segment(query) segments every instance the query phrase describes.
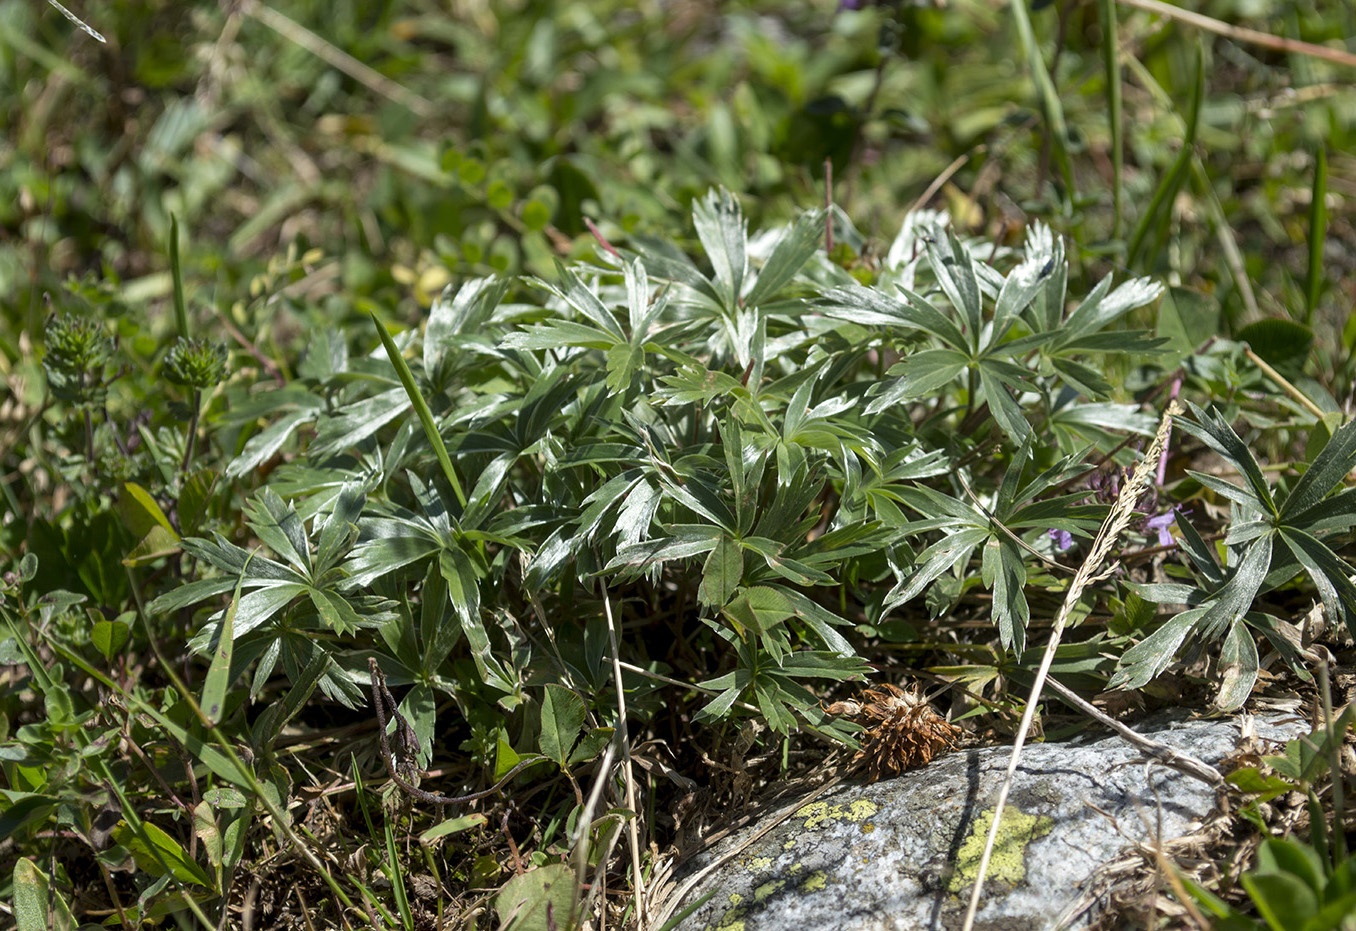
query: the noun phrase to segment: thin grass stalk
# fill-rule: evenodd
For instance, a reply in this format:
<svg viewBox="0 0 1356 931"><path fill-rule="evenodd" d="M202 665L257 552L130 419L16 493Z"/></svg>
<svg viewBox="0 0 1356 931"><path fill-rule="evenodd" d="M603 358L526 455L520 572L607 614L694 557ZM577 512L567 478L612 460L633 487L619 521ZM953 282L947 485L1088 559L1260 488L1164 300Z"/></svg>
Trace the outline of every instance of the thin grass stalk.
<svg viewBox="0 0 1356 931"><path fill-rule="evenodd" d="M1036 84L1042 109L1055 158L1065 185L1064 205L1070 211L1075 198L1074 177L1072 162L1068 148L1068 133L1062 105L1052 78L1042 56L1026 6L1026 0L1013 0L1009 4L1033 80Z"/></svg>
<svg viewBox="0 0 1356 931"><path fill-rule="evenodd" d="M577 886L584 886L587 878L592 817L607 781L611 778L610 773L616 750L616 740L607 746L600 763L597 775L576 825L576 836L574 840L576 861L575 867ZM578 905L577 915L581 917L589 912L594 897L601 886L599 881L589 884L589 892ZM599 859L598 873L600 878L605 872L611 849L620 831L614 831L607 851ZM605 900L601 907L604 915L606 910Z"/></svg>
<svg viewBox="0 0 1356 931"><path fill-rule="evenodd" d="M427 118L437 115L438 109L431 101L371 68L304 26L266 5L252 0L246 0L239 6L242 12L267 26L285 38L376 93L408 109L419 117Z"/></svg>
<svg viewBox="0 0 1356 931"><path fill-rule="evenodd" d="M1258 45L1282 52L1302 54L1351 68L1356 68L1356 55L1344 50L1280 36L1226 23L1212 17L1156 0L1116 0L1119 4L1157 14L1236 41Z"/></svg>
<svg viewBox="0 0 1356 931"><path fill-rule="evenodd" d="M624 688L620 658L616 623L610 605L610 598L604 588L603 603L608 629L618 709L618 726L617 733L620 743L625 783L626 805L633 815L628 819L629 841L636 908L635 912L639 926L643 926L646 911L645 885L641 863L638 821L640 816L636 803L635 780L630 751Z"/></svg>
<svg viewBox="0 0 1356 931"><path fill-rule="evenodd" d="M107 40L103 35L93 28L56 0L48 0L49 4L60 12L71 22L77 26L88 35L99 42L106 44Z"/></svg>
<svg viewBox="0 0 1356 931"><path fill-rule="evenodd" d="M1204 199L1223 257L1249 317L1254 319L1260 316L1259 306L1235 235L1228 221L1223 207L1200 157L1193 151L1191 158L1191 172L1199 192ZM1172 99L1139 60L1131 56L1126 58L1126 66L1159 106L1173 108ZM1178 117L1185 137L1186 122Z"/></svg>
<svg viewBox="0 0 1356 931"><path fill-rule="evenodd" d="M454 493L464 512L467 506L467 500L429 406L419 390L412 373L394 341L374 313L369 312L371 318L389 358L421 423L423 430Z"/></svg>
<svg viewBox="0 0 1356 931"><path fill-rule="evenodd" d="M1340 736L1334 732L1334 712L1332 700L1327 657L1317 665L1319 692L1322 703L1327 746L1330 754L1329 760L1333 811L1333 834L1332 864L1339 864L1347 858L1345 819L1344 777L1340 757L1341 749Z"/></svg>
<svg viewBox="0 0 1356 931"><path fill-rule="evenodd" d="M1170 436L1172 417L1183 412L1180 403L1173 399L1163 415L1154 439L1136 466L1132 476L1122 489L1082 565L1075 576L1058 613L1023 713L1004 781L1001 787L963 925L961 931L972 931L987 869L1000 827L1004 807L1011 788L1024 744L1065 627L1074 608L1088 586L1106 577L1112 567L1103 565L1121 534L1133 519L1137 502L1154 477L1158 459Z"/></svg>
<svg viewBox="0 0 1356 931"><path fill-rule="evenodd" d="M1314 162L1315 166L1311 194L1308 240L1308 272L1306 282L1304 324L1311 325L1321 294L1323 282L1323 254L1327 223L1326 199L1327 185L1327 163L1325 147L1321 143L1316 146Z"/></svg>
<svg viewBox="0 0 1356 931"><path fill-rule="evenodd" d="M1196 77L1194 83L1180 151L1158 185L1147 208L1136 224L1126 254L1126 264L1132 268L1137 267L1137 259L1148 235L1153 228L1161 228L1167 221L1172 209L1174 199L1185 179L1191 160L1196 139L1204 87L1204 49L1198 44L1196 50Z"/></svg>
<svg viewBox="0 0 1356 931"><path fill-rule="evenodd" d="M1113 172L1113 215L1112 238L1119 241L1122 235L1123 215L1123 184L1124 150L1121 75L1119 59L1118 26L1114 0L1099 0L1099 10L1102 29L1103 49Z"/></svg>
<svg viewBox="0 0 1356 931"><path fill-rule="evenodd" d="M1248 274L1242 253L1235 234L1203 163L1199 155L1193 152L1191 166L1192 176L1205 202L1226 265L1249 318L1258 319L1261 314L1251 279Z"/></svg>
<svg viewBox="0 0 1356 931"><path fill-rule="evenodd" d="M354 908L353 902L312 850L302 842L294 829L285 821L284 814L263 792L251 768L243 762L232 743L228 741L220 729L210 721L186 684L167 661L154 637L149 617L146 613L131 568L126 568L139 617L146 631L153 652L171 683L209 733L216 750L232 765L241 780L240 784L257 800L295 849L321 877L340 901L349 908ZM50 646L87 675L121 698L128 708L148 716L165 728L167 733L174 737L170 719L157 709L131 693L90 664L82 657L53 639Z"/></svg>
<svg viewBox="0 0 1356 931"><path fill-rule="evenodd" d="M171 212L171 224L169 250L170 254L173 299L176 327L179 337L189 339L190 335L184 291L179 244L179 228L177 216Z"/></svg>
<svg viewBox="0 0 1356 931"><path fill-rule="evenodd" d="M101 756L89 756L88 765L117 799L126 823L161 868L170 878L183 901L206 928L212 924L176 873L171 869L159 847L150 839L136 807L131 802ZM0 615L22 655L22 660L28 667L38 693L45 696L60 688L52 679L33 645L21 634L18 626L6 611L0 610ZM82 748L88 744L88 737L77 729L75 740ZM59 654L68 655L69 651L53 639L50 644ZM37 634L27 622L27 634L37 640Z"/></svg>
<svg viewBox="0 0 1356 931"><path fill-rule="evenodd" d="M1245 356L1261 370L1265 376L1281 388L1321 422L1325 413L1306 395L1249 347L1245 347Z"/></svg>

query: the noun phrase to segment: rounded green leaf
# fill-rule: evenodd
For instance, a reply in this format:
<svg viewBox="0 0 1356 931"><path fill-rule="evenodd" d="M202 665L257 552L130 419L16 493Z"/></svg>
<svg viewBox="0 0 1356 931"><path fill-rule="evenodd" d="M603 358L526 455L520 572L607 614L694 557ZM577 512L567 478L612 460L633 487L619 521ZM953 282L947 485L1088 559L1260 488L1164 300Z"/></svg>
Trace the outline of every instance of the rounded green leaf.
<svg viewBox="0 0 1356 931"><path fill-rule="evenodd" d="M1237 341L1248 343L1256 354L1282 374L1289 378L1294 378L1300 375L1314 345L1315 337L1311 329L1293 321L1279 318L1273 318L1255 322L1238 331L1235 337Z"/></svg>
<svg viewBox="0 0 1356 931"><path fill-rule="evenodd" d="M521 218L525 226L531 230L542 230L550 221L552 212L550 207L541 200L532 199L525 203L521 212Z"/></svg>
<svg viewBox="0 0 1356 931"><path fill-rule="evenodd" d="M508 185L501 181L494 181L488 186L486 197L490 206L498 210L506 209L513 201L513 191Z"/></svg>
<svg viewBox="0 0 1356 931"><path fill-rule="evenodd" d="M514 877L502 889L496 898L495 905L503 931L552 931L571 928L575 903L575 882L573 870L565 864L550 864Z"/></svg>

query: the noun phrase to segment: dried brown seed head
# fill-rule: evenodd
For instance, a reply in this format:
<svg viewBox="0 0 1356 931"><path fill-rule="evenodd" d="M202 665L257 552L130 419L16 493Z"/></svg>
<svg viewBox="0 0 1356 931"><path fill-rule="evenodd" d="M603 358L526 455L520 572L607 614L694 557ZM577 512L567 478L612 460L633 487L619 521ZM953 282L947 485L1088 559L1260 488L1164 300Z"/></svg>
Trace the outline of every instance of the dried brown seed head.
<svg viewBox="0 0 1356 931"><path fill-rule="evenodd" d="M860 699L835 703L826 709L829 713L845 715L867 729L861 740L862 747L855 759L864 764L872 781L926 764L954 743L961 730L937 714L916 687L905 690L889 683L863 691Z"/></svg>

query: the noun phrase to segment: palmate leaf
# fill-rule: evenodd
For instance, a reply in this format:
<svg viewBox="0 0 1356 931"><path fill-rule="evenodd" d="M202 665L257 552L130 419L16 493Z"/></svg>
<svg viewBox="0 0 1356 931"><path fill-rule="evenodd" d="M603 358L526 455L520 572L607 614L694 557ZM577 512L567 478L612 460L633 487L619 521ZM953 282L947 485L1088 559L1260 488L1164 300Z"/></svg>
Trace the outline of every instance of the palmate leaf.
<svg viewBox="0 0 1356 931"><path fill-rule="evenodd" d="M1196 422L1182 418L1175 418L1175 426L1199 440L1231 464L1245 480L1250 506L1258 512L1275 516L1279 513L1270 488L1252 452L1216 411L1204 411L1188 400L1187 404Z"/></svg>
<svg viewBox="0 0 1356 931"><path fill-rule="evenodd" d="M1120 659L1117 670L1108 683L1108 689L1125 689L1132 690L1140 688L1166 670L1197 623L1206 612L1207 608L1197 607L1179 613L1143 640L1127 650Z"/></svg>
<svg viewBox="0 0 1356 931"><path fill-rule="evenodd" d="M722 535L721 528L704 524L694 525L672 525L665 527L666 536L619 548L618 553L606 567L607 571L623 571L627 573L639 573L661 563L705 554L714 549Z"/></svg>
<svg viewBox="0 0 1356 931"><path fill-rule="evenodd" d="M746 225L738 202L731 193L723 189L712 189L706 196L694 204L693 220L697 235L714 270L714 288L726 313L733 313L743 292L744 280L748 270Z"/></svg>
<svg viewBox="0 0 1356 931"><path fill-rule="evenodd" d="M858 520L834 529L811 540L793 539L785 552L812 569L822 570L841 566L851 560L881 551L897 538L893 532L877 521Z"/></svg>
<svg viewBox="0 0 1356 931"><path fill-rule="evenodd" d="M482 682L507 694L516 693L518 686L516 679L495 655L480 616L480 577L472 560L460 550L444 550L439 555L438 567L447 586L448 595L461 628L471 650L473 659Z"/></svg>
<svg viewBox="0 0 1356 931"><path fill-rule="evenodd" d="M236 478L249 474L280 451L298 431L302 425L315 422L324 410L324 400L305 391L295 391L294 394L300 397L300 409L289 412L263 430L251 437L246 443L240 454L231 460L224 472L227 478Z"/></svg>
<svg viewBox="0 0 1356 931"><path fill-rule="evenodd" d="M232 626L232 634L236 639L240 639L262 625L270 621L297 599L308 592L308 586L292 583L283 583L255 589L242 595L238 602ZM220 627L226 608L211 618L190 642L190 647L196 652L205 652L211 649L220 633Z"/></svg>
<svg viewBox="0 0 1356 931"><path fill-rule="evenodd" d="M1260 536L1249 545L1242 559L1206 610L1200 621L1202 636L1209 640L1214 640L1250 608L1267 575L1271 562L1274 534L1267 533Z"/></svg>
<svg viewBox="0 0 1356 931"><path fill-rule="evenodd" d="M991 589L993 596L993 619L998 629L1003 646L1020 654L1025 646L1025 630L1030 618L1030 611L1024 592L1027 575L1020 551L1008 538L1000 540L991 538L985 544L982 554L982 581Z"/></svg>
<svg viewBox="0 0 1356 931"><path fill-rule="evenodd" d="M1337 431L1279 508L1251 451L1218 414L1192 407L1197 423L1182 421L1184 430L1227 459L1245 479L1246 486L1236 486L1214 476L1193 473L1202 484L1235 503L1237 519L1223 541L1238 558L1231 571L1220 570L1212 550L1188 521L1178 519L1183 549L1201 581L1197 586L1174 584L1136 587L1144 597L1157 602L1185 603L1193 606L1124 655L1112 686L1138 687L1163 670L1176 652L1193 634L1207 641L1225 639L1221 663L1223 681L1216 705L1227 710L1238 707L1257 675L1252 628L1276 639L1264 616L1250 611L1259 593L1289 580L1301 569L1313 581L1328 616L1345 622L1349 629L1356 629L1356 587L1349 567L1304 523L1311 519L1324 533L1348 529L1355 521L1356 497L1346 489L1324 502L1356 462L1356 428L1349 424ZM1294 663L1300 662L1292 650L1280 649Z"/></svg>
<svg viewBox="0 0 1356 931"><path fill-rule="evenodd" d="M1288 495L1280 511L1280 518L1287 523L1303 525L1308 512L1337 488L1356 465L1356 421L1350 421L1336 430ZM1348 513L1356 513L1356 508L1344 508Z"/></svg>
<svg viewBox="0 0 1356 931"><path fill-rule="evenodd" d="M1032 430L1023 413L1020 405L1009 391L1009 386L1016 386L1016 381L1006 370L991 362L981 362L978 368L980 383L985 400L989 403L991 415L1010 440L1020 443L1026 441L1032 434Z"/></svg>
<svg viewBox="0 0 1356 931"><path fill-rule="evenodd" d="M1044 287L1044 279L1054 268L1054 257L1038 253L1029 254L1025 261L1010 272L1005 278L996 300L992 322L985 344L996 345L1002 342L1003 338L1019 316L1024 313Z"/></svg>
<svg viewBox="0 0 1356 931"><path fill-rule="evenodd" d="M746 306L761 306L795 278L820 245L823 227L824 215L822 210L812 210L801 215L781 236L767 260L757 274L757 278L745 298Z"/></svg>
<svg viewBox="0 0 1356 931"><path fill-rule="evenodd" d="M368 586L378 579L446 549L460 549L464 535L454 521L439 486L426 484L414 473L406 475L420 511L416 512L390 504L381 504L380 511L360 519L361 540L352 550L344 567L344 589L358 589Z"/></svg>
<svg viewBox="0 0 1356 931"><path fill-rule="evenodd" d="M756 585L740 589L734 598L722 608L722 614L742 628L760 634L766 633L796 614L789 598L782 592L769 586Z"/></svg>
<svg viewBox="0 0 1356 931"><path fill-rule="evenodd" d="M713 284L682 251L668 241L643 235L637 235L631 238L637 249L634 254L622 249L621 254L628 259L638 259L644 266L649 274L662 280L678 283L711 304L715 308L721 307L720 299Z"/></svg>
<svg viewBox="0 0 1356 931"><path fill-rule="evenodd" d="M888 374L895 380L884 384L883 388L866 408L865 413L871 415L894 407L902 401L933 393L951 382L969 367L970 359L966 354L952 349L930 349L911 354L890 368Z"/></svg>
<svg viewBox="0 0 1356 931"><path fill-rule="evenodd" d="M879 290L854 285L833 290L815 302L816 309L825 314L865 326L880 326L905 329L904 335L911 335L918 331L934 336L952 349L969 353L971 348L964 334L952 319L920 295L902 287L897 289L904 298L903 302Z"/></svg>
<svg viewBox="0 0 1356 931"><path fill-rule="evenodd" d="M432 304L423 339L423 360L425 372L432 374L438 371L448 359L453 337L463 333L475 333L482 327L507 293L510 281L503 278L470 279L454 291L450 284Z"/></svg>
<svg viewBox="0 0 1356 931"><path fill-rule="evenodd" d="M816 695L803 687L795 680L808 678L843 681L861 678L870 673L870 667L856 656L820 651L803 651L787 654L779 663L759 662L753 647L742 642L736 647L741 666L727 674L699 683L699 687L708 690L718 690L719 694L693 717L700 722L720 720L729 714L735 702L752 687L760 711L774 728L789 728L795 726L796 714L816 723L824 718Z"/></svg>
<svg viewBox="0 0 1356 931"><path fill-rule="evenodd" d="M349 553L359 533L357 524L366 499L363 485L354 481L345 484L336 498L332 508L321 525L315 563L315 575L320 576L327 572Z"/></svg>
<svg viewBox="0 0 1356 931"><path fill-rule="evenodd" d="M968 334L968 347L972 352L978 349L981 330L983 326L980 283L976 273L975 264L968 251L948 229L944 234L931 239L927 245L929 263L943 291L965 323Z"/></svg>
<svg viewBox="0 0 1356 931"><path fill-rule="evenodd" d="M698 589L698 599L705 605L718 608L726 604L733 596L742 581L744 567L744 554L738 542L728 535L722 534L708 555L703 568L702 579Z"/></svg>
<svg viewBox="0 0 1356 931"><path fill-rule="evenodd" d="M1278 535L1315 584L1328 617L1343 619L1349 630L1356 631L1356 585L1351 578L1351 568L1320 540L1298 527L1284 527L1279 530Z"/></svg>
<svg viewBox="0 0 1356 931"><path fill-rule="evenodd" d="M510 332L501 339L499 346L509 349L562 349L569 347L609 350L620 347L630 349L629 344L619 335L614 335L595 326L570 320L553 319L542 322L530 329Z"/></svg>
<svg viewBox="0 0 1356 931"><path fill-rule="evenodd" d="M834 583L833 577L787 555L788 546L764 537L746 536L739 541L742 546L757 553L771 572L780 577L796 584L807 586L818 585L829 585ZM833 558L833 562L838 562L839 558Z"/></svg>
<svg viewBox="0 0 1356 931"><path fill-rule="evenodd" d="M1231 713L1242 707L1250 696L1259 673L1259 659L1254 636L1249 626L1240 618L1231 625L1220 650L1218 669L1222 681L1215 700L1216 709L1224 713Z"/></svg>
<svg viewBox="0 0 1356 931"><path fill-rule="evenodd" d="M1059 340L1057 346L1067 346L1100 331L1132 310L1157 300L1164 292L1163 284L1148 278L1137 278L1122 283L1110 292L1111 275L1107 275L1082 303L1073 311L1059 328ZM1129 334L1117 333L1118 338ZM1110 346L1106 351L1114 351Z"/></svg>
<svg viewBox="0 0 1356 931"><path fill-rule="evenodd" d="M407 511L408 519L371 517L364 518L362 524L364 535L370 537L356 545L344 567L348 576L346 586L356 589L366 587L377 579L430 557L444 547L444 540L422 518Z"/></svg>
<svg viewBox="0 0 1356 931"><path fill-rule="evenodd" d="M1092 367L1064 358L1055 358L1050 360L1050 365L1068 387L1089 398L1105 398L1112 392L1112 386Z"/></svg>
<svg viewBox="0 0 1356 931"><path fill-rule="evenodd" d="M318 420L316 436L311 445L311 453L318 454L338 452L349 449L373 436L388 424L405 415L411 407L405 388L397 386L370 397L359 399L343 406L336 413Z"/></svg>
<svg viewBox="0 0 1356 931"><path fill-rule="evenodd" d="M975 548L985 542L991 534L987 528L971 527L957 530L929 546L919 555L912 572L893 587L884 600L884 608L890 609L907 602L921 593L927 586L950 568L968 561Z"/></svg>
<svg viewBox="0 0 1356 931"><path fill-rule="evenodd" d="M301 574L309 577L312 569L306 530L295 510L283 501L271 488L266 487L246 504L245 511L247 523L260 540Z"/></svg>

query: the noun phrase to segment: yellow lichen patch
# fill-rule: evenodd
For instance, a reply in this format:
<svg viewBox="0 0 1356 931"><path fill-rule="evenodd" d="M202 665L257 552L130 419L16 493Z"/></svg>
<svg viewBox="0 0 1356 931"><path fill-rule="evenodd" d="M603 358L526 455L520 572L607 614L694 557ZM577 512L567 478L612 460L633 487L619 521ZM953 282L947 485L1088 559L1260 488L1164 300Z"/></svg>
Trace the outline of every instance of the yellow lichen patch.
<svg viewBox="0 0 1356 931"><path fill-rule="evenodd" d="M1000 880L1012 886L1020 884L1025 878L1025 848L1029 842L1051 831L1054 819L1044 816L1029 815L1009 806L1004 811L987 871L987 880ZM978 816L969 835L958 852L954 872L948 884L950 891L957 892L972 885L976 878L983 850L994 819L994 812L990 809Z"/></svg>
<svg viewBox="0 0 1356 931"><path fill-rule="evenodd" d="M873 822L868 822L863 824L861 829L864 834L869 834L874 832L875 826Z"/></svg>
<svg viewBox="0 0 1356 931"><path fill-rule="evenodd" d="M870 800L858 799L846 805L838 804L830 805L825 802L815 802L803 807L796 812L794 817L805 819L805 830L816 830L824 824L833 821L847 820L857 824L873 816L879 811L879 806Z"/></svg>
<svg viewBox="0 0 1356 931"><path fill-rule="evenodd" d="M808 875L800 887L801 891L806 893L822 891L827 887L828 876L823 870L818 870Z"/></svg>
<svg viewBox="0 0 1356 931"><path fill-rule="evenodd" d="M784 842L783 847L784 850L790 850L796 846L796 838L789 838Z"/></svg>
<svg viewBox="0 0 1356 931"><path fill-rule="evenodd" d="M768 856L760 856L758 857L752 857L747 860L745 864L747 870L752 871L760 871L768 869L772 863L772 858Z"/></svg>
<svg viewBox="0 0 1356 931"><path fill-rule="evenodd" d="M855 823L859 823L864 820L878 813L879 807L876 803L865 799L858 799L849 804L847 818Z"/></svg>
<svg viewBox="0 0 1356 931"><path fill-rule="evenodd" d="M758 886L754 891L752 900L756 903L761 903L777 893L785 886L785 880L773 880Z"/></svg>
<svg viewBox="0 0 1356 931"><path fill-rule="evenodd" d="M789 865L785 871L787 875L792 876L796 875L802 870L804 865L798 862Z"/></svg>
<svg viewBox="0 0 1356 931"><path fill-rule="evenodd" d="M708 931L745 931L745 918L747 914L747 909L740 907L736 907L727 911L717 922L714 926L708 926Z"/></svg>

